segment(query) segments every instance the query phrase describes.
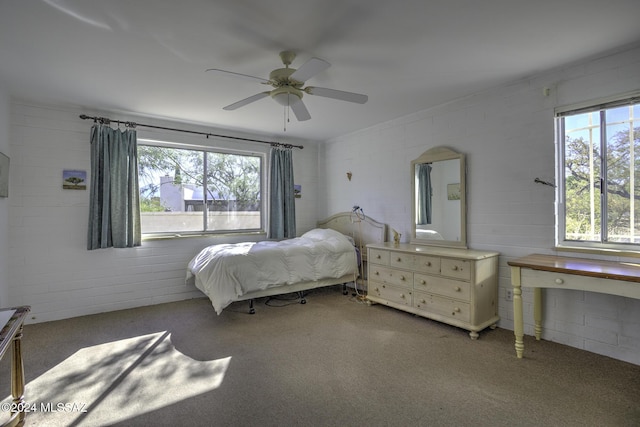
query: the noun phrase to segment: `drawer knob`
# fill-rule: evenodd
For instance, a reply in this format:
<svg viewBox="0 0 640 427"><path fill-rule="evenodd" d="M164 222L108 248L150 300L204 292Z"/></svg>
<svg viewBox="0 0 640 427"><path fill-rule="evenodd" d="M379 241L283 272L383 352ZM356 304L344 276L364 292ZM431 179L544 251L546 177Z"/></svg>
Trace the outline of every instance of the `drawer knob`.
<svg viewBox="0 0 640 427"><path fill-rule="evenodd" d="M380 273L377 271L374 272L375 275L379 275Z"/></svg>
<svg viewBox="0 0 640 427"><path fill-rule="evenodd" d="M397 258L397 262L401 262L402 259L399 257Z"/></svg>
<svg viewBox="0 0 640 427"><path fill-rule="evenodd" d="M381 259L381 256L379 254L375 257L378 259Z"/></svg>
<svg viewBox="0 0 640 427"><path fill-rule="evenodd" d="M375 290L377 292L379 292L379 288L376 287Z"/></svg>
<svg viewBox="0 0 640 427"><path fill-rule="evenodd" d="M428 267L430 267L432 265L431 262L428 261L424 264Z"/></svg>
<svg viewBox="0 0 640 427"><path fill-rule="evenodd" d="M459 313L461 311L460 308L456 307L454 308L454 312Z"/></svg>
<svg viewBox="0 0 640 427"><path fill-rule="evenodd" d="M405 281L405 279L406 281L405 276L401 275L400 280Z"/></svg>
<svg viewBox="0 0 640 427"><path fill-rule="evenodd" d="M405 298L405 294L401 294L400 296L403 300Z"/></svg>
<svg viewBox="0 0 640 427"><path fill-rule="evenodd" d="M556 278L555 281L556 284L563 284L564 282L564 280L560 278Z"/></svg>
<svg viewBox="0 0 640 427"><path fill-rule="evenodd" d="M422 304L426 304L426 300L424 299L422 299L421 302Z"/></svg>
<svg viewBox="0 0 640 427"><path fill-rule="evenodd" d="M420 284L425 285L426 285L426 282L423 278L420 282Z"/></svg>
<svg viewBox="0 0 640 427"><path fill-rule="evenodd" d="M458 266L456 265L455 264L452 268L453 271L457 271L458 270Z"/></svg>
<svg viewBox="0 0 640 427"><path fill-rule="evenodd" d="M386 285L382 285L382 288L386 288Z"/></svg>
<svg viewBox="0 0 640 427"><path fill-rule="evenodd" d="M460 292L461 290L462 289L458 286L457 286L453 289L457 292Z"/></svg>

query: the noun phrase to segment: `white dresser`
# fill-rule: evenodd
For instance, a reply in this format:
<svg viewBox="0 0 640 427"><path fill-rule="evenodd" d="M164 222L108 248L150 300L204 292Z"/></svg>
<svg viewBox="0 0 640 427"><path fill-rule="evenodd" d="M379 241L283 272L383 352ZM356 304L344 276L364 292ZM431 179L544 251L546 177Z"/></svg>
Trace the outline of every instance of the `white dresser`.
<svg viewBox="0 0 640 427"><path fill-rule="evenodd" d="M368 300L468 330L472 339L477 339L480 331L488 327L494 327L498 319L498 253L474 250L406 244L383 243L367 245L368 271Z"/></svg>

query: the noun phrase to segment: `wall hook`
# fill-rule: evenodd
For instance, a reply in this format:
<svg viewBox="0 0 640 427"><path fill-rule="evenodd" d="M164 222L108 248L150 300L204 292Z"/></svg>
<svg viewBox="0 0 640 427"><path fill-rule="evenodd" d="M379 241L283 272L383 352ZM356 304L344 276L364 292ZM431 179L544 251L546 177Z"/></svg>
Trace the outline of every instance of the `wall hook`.
<svg viewBox="0 0 640 427"><path fill-rule="evenodd" d="M534 180L535 183L537 183L553 187L555 188L556 186L555 184L545 181L541 180L541 179L536 177Z"/></svg>

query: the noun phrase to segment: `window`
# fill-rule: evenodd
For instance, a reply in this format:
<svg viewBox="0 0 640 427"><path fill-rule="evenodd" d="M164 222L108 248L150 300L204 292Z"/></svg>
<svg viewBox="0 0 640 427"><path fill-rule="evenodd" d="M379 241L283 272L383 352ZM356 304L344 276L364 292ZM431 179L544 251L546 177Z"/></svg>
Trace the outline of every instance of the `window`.
<svg viewBox="0 0 640 427"><path fill-rule="evenodd" d="M144 140L140 140L138 146L138 168L140 195L141 225L143 234L164 233L188 233L246 231L255 231L262 230L262 173L263 155L234 152L222 152L201 148L196 149Z"/></svg>
<svg viewBox="0 0 640 427"><path fill-rule="evenodd" d="M611 101L594 106L557 113L556 120L559 166L558 241L559 245L607 248L632 249L629 245L640 245L640 97Z"/></svg>

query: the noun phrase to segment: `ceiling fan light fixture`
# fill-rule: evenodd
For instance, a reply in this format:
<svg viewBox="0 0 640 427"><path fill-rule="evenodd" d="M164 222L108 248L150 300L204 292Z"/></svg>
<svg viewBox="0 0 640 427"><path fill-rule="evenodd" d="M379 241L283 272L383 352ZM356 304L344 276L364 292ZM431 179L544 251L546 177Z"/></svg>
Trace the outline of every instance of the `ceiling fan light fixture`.
<svg viewBox="0 0 640 427"><path fill-rule="evenodd" d="M287 88L278 88L272 91L271 96L274 101L283 106L290 106L301 101L302 95L301 91L291 87Z"/></svg>
<svg viewBox="0 0 640 427"><path fill-rule="evenodd" d="M295 103L300 102L300 97L294 94L284 93L284 92L272 96L273 99L279 104L285 106L290 106L294 104Z"/></svg>

